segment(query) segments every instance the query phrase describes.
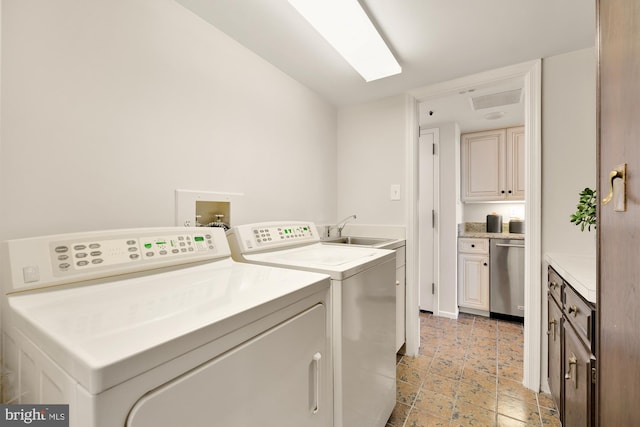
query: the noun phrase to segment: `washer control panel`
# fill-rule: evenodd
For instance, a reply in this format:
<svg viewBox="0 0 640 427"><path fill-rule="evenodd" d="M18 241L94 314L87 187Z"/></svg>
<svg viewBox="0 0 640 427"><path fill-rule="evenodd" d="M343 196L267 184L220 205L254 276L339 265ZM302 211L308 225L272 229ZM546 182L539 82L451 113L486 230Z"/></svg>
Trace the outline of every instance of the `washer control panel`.
<svg viewBox="0 0 640 427"><path fill-rule="evenodd" d="M306 241L314 239L314 235L311 226L308 224L300 224L296 225L261 226L252 227L253 237L257 246L268 246L274 243L287 242L292 242Z"/></svg>
<svg viewBox="0 0 640 427"><path fill-rule="evenodd" d="M227 233L227 238L235 257L242 258L241 254L287 247L313 243L321 241L316 227L314 223L305 221L297 221L275 222L269 222L246 224L232 227Z"/></svg>

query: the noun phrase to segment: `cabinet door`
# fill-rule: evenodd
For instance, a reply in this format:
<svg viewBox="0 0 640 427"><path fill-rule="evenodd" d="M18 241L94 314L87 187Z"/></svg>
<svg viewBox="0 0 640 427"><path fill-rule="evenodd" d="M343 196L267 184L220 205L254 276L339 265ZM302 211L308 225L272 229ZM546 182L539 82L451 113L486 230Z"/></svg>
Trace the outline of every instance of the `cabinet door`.
<svg viewBox="0 0 640 427"><path fill-rule="evenodd" d="M403 264L402 267L396 269L396 342L395 344L396 352L400 349L405 342L405 296L406 292L405 287L405 267Z"/></svg>
<svg viewBox="0 0 640 427"><path fill-rule="evenodd" d="M489 311L489 258L485 255L460 254L459 257L458 272L459 294L459 306L480 310Z"/></svg>
<svg viewBox="0 0 640 427"><path fill-rule="evenodd" d="M525 194L524 154L525 152L525 139L524 126L509 128L507 130L506 158L507 162L506 169L507 173L506 177L507 183L507 193L506 198L510 200L524 200Z"/></svg>
<svg viewBox="0 0 640 427"><path fill-rule="evenodd" d="M592 400L593 392L591 366L591 353L580 340L570 323L566 321L563 324L564 352L563 362L564 382L564 396L563 425L574 427L592 426Z"/></svg>
<svg viewBox="0 0 640 427"><path fill-rule="evenodd" d="M463 201L477 201L504 200L506 192L505 185L506 166L505 161L505 151L506 129L499 129L490 131L478 132L462 135L462 143L461 158L462 192L461 197Z"/></svg>
<svg viewBox="0 0 640 427"><path fill-rule="evenodd" d="M561 402L561 388L563 380L562 374L561 333L562 313L551 294L548 294L548 327L547 331L548 339L548 381L552 396L557 409L562 413Z"/></svg>

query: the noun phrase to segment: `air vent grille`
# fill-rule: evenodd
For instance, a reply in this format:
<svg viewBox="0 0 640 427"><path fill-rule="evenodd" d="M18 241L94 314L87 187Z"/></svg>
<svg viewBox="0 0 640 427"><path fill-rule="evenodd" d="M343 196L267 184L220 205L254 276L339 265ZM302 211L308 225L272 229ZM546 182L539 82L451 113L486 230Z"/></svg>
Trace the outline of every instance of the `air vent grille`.
<svg viewBox="0 0 640 427"><path fill-rule="evenodd" d="M474 110L478 110L514 104L520 103L522 96L522 89L517 89L503 92L473 97L471 99L472 106Z"/></svg>

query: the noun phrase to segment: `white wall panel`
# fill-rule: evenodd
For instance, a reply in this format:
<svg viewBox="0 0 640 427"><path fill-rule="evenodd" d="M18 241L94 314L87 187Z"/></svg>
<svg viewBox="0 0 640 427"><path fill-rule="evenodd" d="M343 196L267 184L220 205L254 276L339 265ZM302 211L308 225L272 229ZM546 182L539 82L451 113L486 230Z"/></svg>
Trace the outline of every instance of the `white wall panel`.
<svg viewBox="0 0 640 427"><path fill-rule="evenodd" d="M239 206L232 206L234 223L279 219L305 219L320 222L336 220L336 109L318 96L171 0L120 0L89 2L80 0L30 1L9 0L2 3L2 142L0 160L0 238L107 228L174 225L174 189L245 193Z"/></svg>
<svg viewBox="0 0 640 427"><path fill-rule="evenodd" d="M554 252L595 255L595 232L581 232L579 228L570 222L569 215L575 212L579 197L578 193L586 187L595 189L596 175L596 69L594 48L590 48L543 59L543 92L542 119L543 123L542 220L543 227L542 234L543 253Z"/></svg>
<svg viewBox="0 0 640 427"><path fill-rule="evenodd" d="M407 195L405 185L406 106L404 94L365 104L341 108L338 112L338 166L337 181L338 219L356 213L359 217L355 223L389 225L405 225L405 207ZM400 200L390 200L390 187L395 184L400 184Z"/></svg>

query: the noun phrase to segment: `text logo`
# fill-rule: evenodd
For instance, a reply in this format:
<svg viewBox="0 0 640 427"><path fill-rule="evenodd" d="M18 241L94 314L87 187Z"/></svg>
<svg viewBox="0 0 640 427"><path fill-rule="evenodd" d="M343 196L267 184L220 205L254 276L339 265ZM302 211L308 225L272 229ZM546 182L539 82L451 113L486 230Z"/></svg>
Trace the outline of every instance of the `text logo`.
<svg viewBox="0 0 640 427"><path fill-rule="evenodd" d="M23 426L46 427L69 427L69 405L60 404L50 405L39 405L19 404L17 405L0 405L0 425L5 426Z"/></svg>

